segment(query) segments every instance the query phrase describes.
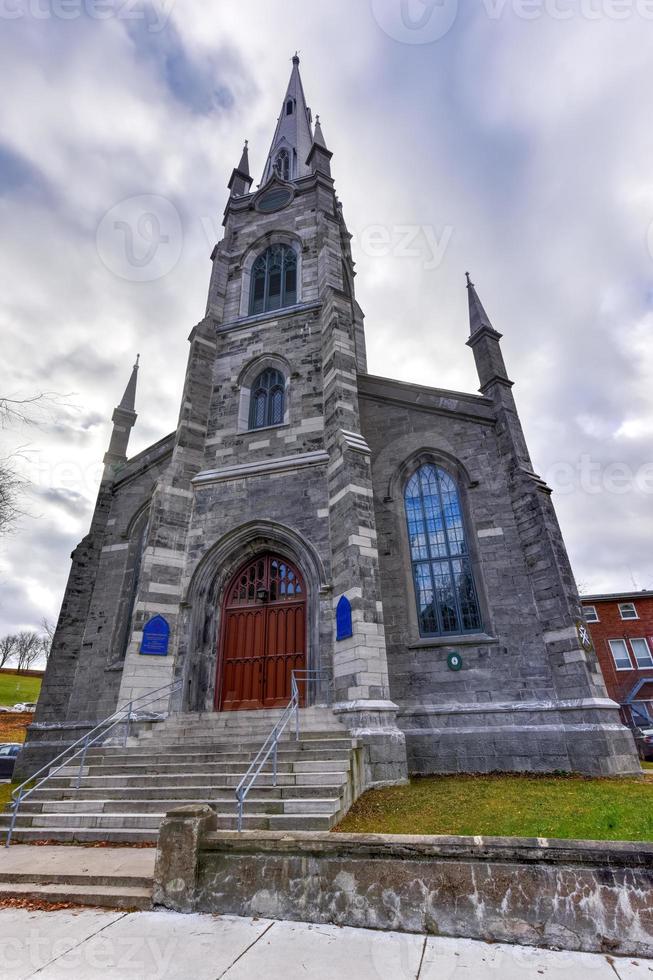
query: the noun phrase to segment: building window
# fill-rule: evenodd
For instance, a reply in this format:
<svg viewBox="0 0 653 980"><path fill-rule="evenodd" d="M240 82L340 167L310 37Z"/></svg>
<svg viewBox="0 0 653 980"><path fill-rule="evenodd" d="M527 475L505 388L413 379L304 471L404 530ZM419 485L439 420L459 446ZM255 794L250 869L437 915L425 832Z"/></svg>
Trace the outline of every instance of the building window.
<svg viewBox="0 0 653 980"><path fill-rule="evenodd" d="M600 621L597 611L595 606L591 605L583 606L586 621L589 623L596 623Z"/></svg>
<svg viewBox="0 0 653 980"><path fill-rule="evenodd" d="M643 668L649 668L653 667L653 657L648 642L645 638L630 639L631 645L638 667Z"/></svg>
<svg viewBox="0 0 653 980"><path fill-rule="evenodd" d="M481 619L463 520L460 496L454 480L442 469L431 464L421 466L408 482L405 492L405 504L420 632L422 636L432 636L478 632L482 629Z"/></svg>
<svg viewBox="0 0 653 980"><path fill-rule="evenodd" d="M634 603L621 603L619 606L620 615L622 620L634 620L638 619L638 617Z"/></svg>
<svg viewBox="0 0 653 980"><path fill-rule="evenodd" d="M286 115L289 116L293 114L294 104L292 99L290 99L286 104Z"/></svg>
<svg viewBox="0 0 653 980"><path fill-rule="evenodd" d="M284 420L285 384L285 379L279 371L272 369L267 369L258 376L252 388L250 407L249 428L252 430L282 424Z"/></svg>
<svg viewBox="0 0 653 980"><path fill-rule="evenodd" d="M634 669L631 662L626 641L622 639L617 640L610 640L609 644L614 661L617 670L629 670Z"/></svg>
<svg viewBox="0 0 653 980"><path fill-rule="evenodd" d="M279 151L276 157L274 167L279 177L286 181L290 180L290 158L287 150L283 149Z"/></svg>
<svg viewBox="0 0 653 980"><path fill-rule="evenodd" d="M257 258L252 269L252 279L250 309L250 315L277 310L294 305L297 301L297 257L295 251L288 245L273 245Z"/></svg>

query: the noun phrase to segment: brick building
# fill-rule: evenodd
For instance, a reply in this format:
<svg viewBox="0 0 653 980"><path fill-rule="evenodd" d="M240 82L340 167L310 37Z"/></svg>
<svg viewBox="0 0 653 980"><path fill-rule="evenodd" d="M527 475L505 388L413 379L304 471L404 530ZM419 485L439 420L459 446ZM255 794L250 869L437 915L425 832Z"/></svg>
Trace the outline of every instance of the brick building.
<svg viewBox="0 0 653 980"><path fill-rule="evenodd" d="M589 596L581 597L585 615L610 697L620 705L622 719L626 725L653 725L653 592L643 591Z"/></svg>
<svg viewBox="0 0 653 980"><path fill-rule="evenodd" d="M175 681L181 684L162 711L195 716L253 708L270 711L288 702L291 671L306 668L316 681L310 699L331 708L343 726L365 744L367 785L402 781L409 772L564 770L609 774L639 771L630 733L621 728L593 652L582 647L582 609L548 488L533 470L496 332L469 278L470 347L478 370L481 393L454 392L369 375L362 312L355 298L352 242L331 173L331 153L307 106L296 57L260 185L253 188L247 146L229 182L223 237L213 250L206 312L192 331L179 420L175 431L130 460L127 449L135 414L137 368L113 417L114 425L91 529L76 549L38 709L20 765L23 773L131 698Z"/></svg>

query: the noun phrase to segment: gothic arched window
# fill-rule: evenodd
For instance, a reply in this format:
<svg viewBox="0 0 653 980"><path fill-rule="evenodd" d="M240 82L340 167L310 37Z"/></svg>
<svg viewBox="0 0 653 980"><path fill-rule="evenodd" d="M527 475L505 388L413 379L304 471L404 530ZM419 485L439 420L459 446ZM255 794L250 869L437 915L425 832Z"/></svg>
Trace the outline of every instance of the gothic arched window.
<svg viewBox="0 0 653 980"><path fill-rule="evenodd" d="M409 480L405 490L405 504L420 633L425 636L479 632L482 628L480 613L465 530L459 491L452 477L437 465L425 464L419 468Z"/></svg>
<svg viewBox="0 0 653 980"><path fill-rule="evenodd" d="M250 315L276 310L294 305L297 301L297 257L295 252L290 246L278 244L272 246L257 258L252 269L252 280L250 306Z"/></svg>
<svg viewBox="0 0 653 980"><path fill-rule="evenodd" d="M279 177L286 181L290 180L290 158L287 150L284 149L280 150L275 159L274 167Z"/></svg>
<svg viewBox="0 0 653 980"><path fill-rule="evenodd" d="M293 114L294 107L294 103L292 99L289 99L286 104L286 115L290 116L291 115Z"/></svg>
<svg viewBox="0 0 653 980"><path fill-rule="evenodd" d="M250 430L282 424L284 420L285 404L285 380L281 372L270 368L262 372L255 381L251 389L249 424Z"/></svg>

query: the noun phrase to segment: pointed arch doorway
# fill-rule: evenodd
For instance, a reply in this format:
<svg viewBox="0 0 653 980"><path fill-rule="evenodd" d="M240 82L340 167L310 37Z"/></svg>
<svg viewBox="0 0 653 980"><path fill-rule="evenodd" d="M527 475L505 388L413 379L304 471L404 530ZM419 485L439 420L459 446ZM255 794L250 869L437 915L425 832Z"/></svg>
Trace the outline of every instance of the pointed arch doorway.
<svg viewBox="0 0 653 980"><path fill-rule="evenodd" d="M216 710L223 711L285 707L291 699L291 671L306 669L306 591L304 579L298 569L284 558L274 553L264 553L240 568L225 590L221 620L218 677L216 687Z"/></svg>

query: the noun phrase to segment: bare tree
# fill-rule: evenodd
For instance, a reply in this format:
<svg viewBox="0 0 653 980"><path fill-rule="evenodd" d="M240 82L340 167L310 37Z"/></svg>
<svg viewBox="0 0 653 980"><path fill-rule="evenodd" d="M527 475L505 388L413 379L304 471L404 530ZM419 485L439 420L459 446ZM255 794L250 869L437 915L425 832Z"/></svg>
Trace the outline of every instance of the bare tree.
<svg viewBox="0 0 653 980"><path fill-rule="evenodd" d="M28 481L20 475L17 464L22 454L19 450L5 456L0 456L0 535L8 532L13 528L18 518L24 515L19 503L28 486ZM0 430L13 426L34 426L42 422L51 410L53 404L57 404L59 399L51 393L47 392L24 398L0 396Z"/></svg>
<svg viewBox="0 0 653 980"><path fill-rule="evenodd" d="M15 467L16 454L8 457L0 458L0 534L6 533L14 527L17 520L23 513L19 503L23 493L27 486L27 481L20 475Z"/></svg>
<svg viewBox="0 0 653 980"><path fill-rule="evenodd" d="M17 646L17 635L11 634L0 638L0 670L4 667L15 657Z"/></svg>
<svg viewBox="0 0 653 980"><path fill-rule="evenodd" d="M41 623L41 632L40 641L41 647L40 652L45 666L49 658L52 646L55 630L54 624L44 617Z"/></svg>
<svg viewBox="0 0 653 980"><path fill-rule="evenodd" d="M34 631L21 631L17 636L16 652L17 664L17 672L20 673L29 669L34 662L42 655L42 644L40 634Z"/></svg>

